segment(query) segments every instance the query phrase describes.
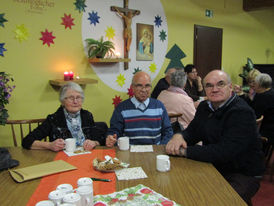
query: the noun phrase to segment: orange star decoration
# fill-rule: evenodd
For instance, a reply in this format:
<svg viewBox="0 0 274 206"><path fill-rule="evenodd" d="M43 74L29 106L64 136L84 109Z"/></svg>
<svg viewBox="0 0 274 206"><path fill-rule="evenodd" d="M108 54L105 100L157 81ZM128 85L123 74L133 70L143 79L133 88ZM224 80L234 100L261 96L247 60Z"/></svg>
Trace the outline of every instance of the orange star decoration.
<svg viewBox="0 0 274 206"><path fill-rule="evenodd" d="M127 94L129 95L129 99L130 98L134 96L134 93L131 85L129 89L128 87L128 93Z"/></svg>
<svg viewBox="0 0 274 206"><path fill-rule="evenodd" d="M118 104L122 102L122 98L121 100L120 96L116 96L115 94L115 98L112 98L113 102L112 104L113 104L115 108L119 105Z"/></svg>
<svg viewBox="0 0 274 206"><path fill-rule="evenodd" d="M155 63L152 63L149 67L149 71L151 71L152 73L156 73L155 72L157 69L157 67Z"/></svg>
<svg viewBox="0 0 274 206"><path fill-rule="evenodd" d="M41 31L42 37L39 39L43 41L43 45L46 44L50 47L51 42L53 44L54 44L53 39L57 38L56 37L52 35L52 32L48 32L47 28L45 31L46 32L42 32Z"/></svg>
<svg viewBox="0 0 274 206"><path fill-rule="evenodd" d="M64 21L60 24L65 26L65 30L66 28L70 28L71 30L71 26L72 26L76 25L73 23L74 19L75 18L71 18L71 14L67 15L65 13L63 18L62 16L62 21Z"/></svg>
<svg viewBox="0 0 274 206"><path fill-rule="evenodd" d="M119 84L118 85L122 87L125 83L125 79L124 75L120 74L119 75L118 77L117 75L117 80L115 81Z"/></svg>

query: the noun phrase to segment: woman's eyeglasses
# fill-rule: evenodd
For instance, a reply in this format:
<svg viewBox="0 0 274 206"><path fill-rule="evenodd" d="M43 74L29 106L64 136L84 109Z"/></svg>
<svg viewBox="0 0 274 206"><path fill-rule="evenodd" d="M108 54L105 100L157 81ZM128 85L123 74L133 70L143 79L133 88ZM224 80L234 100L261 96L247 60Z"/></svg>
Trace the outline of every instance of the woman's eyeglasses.
<svg viewBox="0 0 274 206"><path fill-rule="evenodd" d="M75 96L77 97L71 96L64 98L70 102L74 102L75 101L79 102L83 100L84 99L80 96Z"/></svg>

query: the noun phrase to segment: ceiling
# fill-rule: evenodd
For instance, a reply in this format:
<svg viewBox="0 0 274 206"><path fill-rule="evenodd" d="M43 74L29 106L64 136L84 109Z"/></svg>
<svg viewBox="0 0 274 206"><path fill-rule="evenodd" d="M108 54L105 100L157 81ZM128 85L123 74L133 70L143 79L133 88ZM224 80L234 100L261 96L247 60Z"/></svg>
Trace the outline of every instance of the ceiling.
<svg viewBox="0 0 274 206"><path fill-rule="evenodd" d="M274 8L274 0L243 0L243 10L246 11L250 11L266 9L272 7Z"/></svg>

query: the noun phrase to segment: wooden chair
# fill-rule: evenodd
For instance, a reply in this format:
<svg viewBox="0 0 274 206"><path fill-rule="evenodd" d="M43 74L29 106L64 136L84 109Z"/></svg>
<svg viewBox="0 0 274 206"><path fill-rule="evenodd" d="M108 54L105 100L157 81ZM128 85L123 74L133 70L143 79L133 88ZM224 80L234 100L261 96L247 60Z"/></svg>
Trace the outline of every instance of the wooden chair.
<svg viewBox="0 0 274 206"><path fill-rule="evenodd" d="M10 124L11 125L11 129L13 138L14 146L16 147L18 146L17 141L17 136L16 136L18 132L16 132L19 128L20 130L21 141L23 140L24 136L24 128L28 127L28 132L31 132L32 130L33 129L40 125L45 119L44 118L42 119L37 119L19 120L7 120L6 124ZM17 127L18 125L18 129Z"/></svg>
<svg viewBox="0 0 274 206"><path fill-rule="evenodd" d="M168 114L170 121L170 123L172 119L176 118L176 121L171 123L172 128L174 133L180 132L184 129L182 125L179 123L178 118L182 116L182 114L180 113L177 114L171 113Z"/></svg>
<svg viewBox="0 0 274 206"><path fill-rule="evenodd" d="M264 117L262 114L261 117L257 119L256 118L256 123L259 131Z"/></svg>

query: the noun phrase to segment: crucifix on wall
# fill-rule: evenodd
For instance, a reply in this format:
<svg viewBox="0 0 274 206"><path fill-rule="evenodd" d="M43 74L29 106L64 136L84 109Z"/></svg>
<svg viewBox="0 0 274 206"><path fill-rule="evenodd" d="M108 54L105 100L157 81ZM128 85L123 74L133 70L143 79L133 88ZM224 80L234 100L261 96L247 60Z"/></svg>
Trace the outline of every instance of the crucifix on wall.
<svg viewBox="0 0 274 206"><path fill-rule="evenodd" d="M139 10L129 9L128 6L128 0L124 0L124 7L111 6L111 11L117 12L123 19L124 23L124 29L123 33L124 43L124 58L128 58L128 54L129 52L132 39L132 27L131 29L132 19L133 17L140 14L140 12ZM124 64L124 68L125 70L128 69L128 62L125 62Z"/></svg>

